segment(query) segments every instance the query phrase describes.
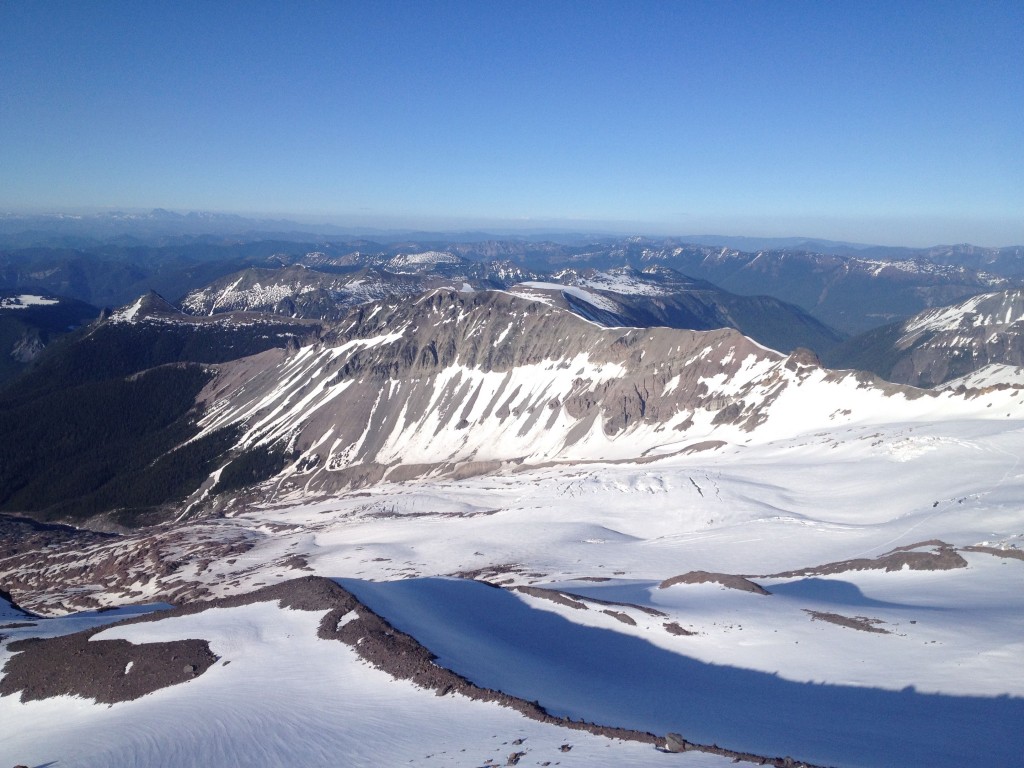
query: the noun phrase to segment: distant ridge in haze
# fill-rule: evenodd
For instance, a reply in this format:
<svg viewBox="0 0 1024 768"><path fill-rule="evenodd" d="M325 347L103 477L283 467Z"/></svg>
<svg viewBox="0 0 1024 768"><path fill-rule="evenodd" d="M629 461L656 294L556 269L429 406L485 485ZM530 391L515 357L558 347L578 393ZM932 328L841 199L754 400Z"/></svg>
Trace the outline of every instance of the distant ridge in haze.
<svg viewBox="0 0 1024 768"><path fill-rule="evenodd" d="M335 223L327 216L300 221L283 217L204 211L175 212L162 207L146 211L107 211L92 213L38 213L0 212L0 247L27 247L45 245L74 245L73 240L104 242L134 237L146 243L165 237L196 236L272 237L278 239L370 239L387 244L409 241L466 243L490 240L517 240L571 245L619 240L643 231L643 225L618 224L605 226L580 223L510 222L429 228L418 226L377 226ZM707 234L649 236L644 239L707 246L718 246L749 252L764 250L796 250L838 255L899 255L924 254L943 249L972 248L968 245L938 245L920 248L839 241L804 236L770 237ZM1008 250L985 248L980 250Z"/></svg>
<svg viewBox="0 0 1024 768"><path fill-rule="evenodd" d="M790 249L820 252L830 254L856 252L880 246L803 237L767 237L716 235L682 235L675 239L692 244L714 246L718 245L743 251L752 251Z"/></svg>

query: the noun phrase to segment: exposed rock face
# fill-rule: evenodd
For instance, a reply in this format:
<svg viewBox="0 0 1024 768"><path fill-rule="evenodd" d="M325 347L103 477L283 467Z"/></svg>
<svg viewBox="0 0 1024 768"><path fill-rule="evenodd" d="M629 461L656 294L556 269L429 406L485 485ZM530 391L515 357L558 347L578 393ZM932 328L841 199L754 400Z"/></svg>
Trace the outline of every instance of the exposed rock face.
<svg viewBox="0 0 1024 768"><path fill-rule="evenodd" d="M39 335L38 331L31 330L26 332L15 343L12 348L10 354L13 359L20 363L29 363L36 359L42 352L45 346Z"/></svg>
<svg viewBox="0 0 1024 768"><path fill-rule="evenodd" d="M828 360L834 364L872 370L888 380L920 387L933 387L973 372L993 363L1011 366L1024 366L1024 291L1018 289L973 297L952 306L924 311L904 322L873 331L851 340L836 350Z"/></svg>
<svg viewBox="0 0 1024 768"><path fill-rule="evenodd" d="M378 303L357 308L318 344L292 353L281 351L224 365L203 396L209 411L201 424L207 432L235 424L244 426L239 449L285 444L294 461L284 473L308 490L321 490L441 472L452 473L469 464L492 469L504 462L636 458L653 445L682 441L689 430L753 430L782 391L821 369L803 352L789 359L727 328L704 333L663 328L649 329L602 328L542 302L498 292L460 292L435 291L403 304Z"/></svg>
<svg viewBox="0 0 1024 768"><path fill-rule="evenodd" d="M353 306L370 301L407 298L423 291L431 282L416 276L389 273L374 267L344 274L334 274L298 265L279 269L251 268L219 279L210 285L190 292L180 303L184 311L193 315L211 315L241 311L266 313L311 319L339 319L349 312ZM439 276L433 281L437 286L443 283Z"/></svg>
<svg viewBox="0 0 1024 768"><path fill-rule="evenodd" d="M1024 365L1024 291L1017 290L976 297L949 308L930 311L914 317L903 326L904 333L896 347L905 353L892 369L891 380L921 386L932 386L973 371L991 362L1013 365Z"/></svg>
<svg viewBox="0 0 1024 768"><path fill-rule="evenodd" d="M665 749L669 752L683 752L687 751L689 744L679 734L670 732L666 735L665 742Z"/></svg>
<svg viewBox="0 0 1024 768"><path fill-rule="evenodd" d="M185 562L194 562L201 573L213 562L232 560L248 551L254 545L244 534L213 526L204 526L190 531L169 527L121 536L37 522L0 514L0 595L27 610L43 616L59 615L72 610L97 609L114 602L127 603L156 599L172 603L194 600L207 595L208 589L192 576ZM301 570L302 565L292 559L281 567Z"/></svg>
<svg viewBox="0 0 1024 768"><path fill-rule="evenodd" d="M879 634L891 634L890 630L885 629L877 625L884 623L882 620L861 616L850 617L830 612L824 612L807 609L801 609L809 614L812 620L822 621L861 631Z"/></svg>
<svg viewBox="0 0 1024 768"><path fill-rule="evenodd" d="M693 279L660 264L641 270L627 266L604 271L564 269L554 274L531 273L502 262L471 262L449 253L429 252L417 254L400 254L385 260L381 257L359 271L340 274L295 265L277 269L252 268L221 278L208 286L189 293L180 303L187 314L204 316L237 311L270 313L298 318L337 321L355 306L373 301L409 299L427 290L457 286L478 289L508 289L523 294L546 295L547 300L598 324L611 327L668 327L703 330L731 327L772 348L788 352L800 344L825 352L841 341L841 336L800 308L772 297L735 295L707 282Z"/></svg>
<svg viewBox="0 0 1024 768"><path fill-rule="evenodd" d="M663 265L653 264L641 270L628 266L609 269L605 271L567 269L556 274L557 282L527 282L510 289L521 295L539 295L601 325L621 327L666 327L699 330L733 328L773 349L788 352L800 346L809 346L821 352L830 350L841 341L841 335L795 305L767 296L744 296L728 292L708 282L691 278Z"/></svg>

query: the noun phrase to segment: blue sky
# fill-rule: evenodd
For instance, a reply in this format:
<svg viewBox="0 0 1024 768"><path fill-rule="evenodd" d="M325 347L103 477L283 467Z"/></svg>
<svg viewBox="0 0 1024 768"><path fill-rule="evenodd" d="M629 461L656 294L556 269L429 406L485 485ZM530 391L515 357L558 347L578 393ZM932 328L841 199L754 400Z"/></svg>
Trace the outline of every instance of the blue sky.
<svg viewBox="0 0 1024 768"><path fill-rule="evenodd" d="M0 210L165 209L276 214L364 226L577 228L648 233L794 235L906 245L967 241L987 245L1024 244L1024 2L1010 2L498 2L19 2L0 0Z"/></svg>

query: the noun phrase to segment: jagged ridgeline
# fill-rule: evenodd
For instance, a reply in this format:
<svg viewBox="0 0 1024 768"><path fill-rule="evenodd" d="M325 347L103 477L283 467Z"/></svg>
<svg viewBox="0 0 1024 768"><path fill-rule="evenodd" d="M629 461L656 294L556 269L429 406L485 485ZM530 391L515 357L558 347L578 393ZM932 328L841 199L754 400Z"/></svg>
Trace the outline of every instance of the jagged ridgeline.
<svg viewBox="0 0 1024 768"><path fill-rule="evenodd" d="M407 300L428 290L457 286L477 290L501 289L536 296L604 326L647 327L660 326L698 330L732 327L771 348L786 352L803 346L824 354L842 340L843 336L796 306L768 296L742 296L725 291L705 281L693 279L658 263L642 269L627 266L608 269L565 269L554 275L531 274L506 262L469 262L446 254L431 253L391 258L384 265L407 272L391 272L375 266L339 273L300 266L277 269L249 269L229 275L182 298L182 309L195 316L237 311L254 311L334 322L344 317L353 307L374 301Z"/></svg>
<svg viewBox="0 0 1024 768"><path fill-rule="evenodd" d="M234 426L242 430L236 451L283 449L289 461L275 481L276 491L329 492L344 488L431 475L459 476L545 462L629 460L693 449L711 437L746 441L764 423L783 394L792 412L851 413L848 391L871 387L870 397L913 396L864 376L826 372L806 349L787 356L762 346L730 328L704 332L665 328L604 328L550 302L548 296L499 292L438 290L403 303L378 303L358 308L314 345L293 351L280 350L218 366L217 377L200 396L207 408L201 423L204 435ZM814 401L795 392L811 377ZM789 424L792 414L788 409L780 419Z"/></svg>
<svg viewBox="0 0 1024 768"><path fill-rule="evenodd" d="M81 520L108 513L117 524L133 525L157 520L167 513L166 505L187 496L219 463L237 439L236 428L213 431L195 439L198 432L196 398L214 374L208 366L316 336L320 327L307 322L233 315L213 320L188 319L153 293L128 308L69 336L45 351L32 368L0 392L0 432L15 437L0 444L0 508L44 519Z"/></svg>
<svg viewBox="0 0 1024 768"><path fill-rule="evenodd" d="M252 240L252 235L226 241L206 237L162 245L80 243L78 248L17 246L18 237L0 252L0 289L19 289L75 298L100 306L119 306L152 286L169 298L185 297L183 306L194 314L251 309L311 317L339 317L338 306L400 293L405 295L466 280L476 288L505 288L530 279L559 280L563 272L668 269L714 284L719 291L741 296L768 296L799 307L840 334L855 334L984 292L1007 290L1024 284L1024 248L989 249L966 246L919 249L852 247L817 242L763 243L741 239L733 244L753 250L735 250L729 239L611 238L570 244L516 240L448 241L434 239L383 244L363 240L319 241ZM824 354L827 348L807 338L796 343ZM757 337L757 323L748 323L743 333ZM762 342L786 350L786 339ZM781 318L774 314L768 321L780 328ZM299 266L317 271L302 276ZM369 270L361 284L359 270ZM669 315L663 324L677 325Z"/></svg>

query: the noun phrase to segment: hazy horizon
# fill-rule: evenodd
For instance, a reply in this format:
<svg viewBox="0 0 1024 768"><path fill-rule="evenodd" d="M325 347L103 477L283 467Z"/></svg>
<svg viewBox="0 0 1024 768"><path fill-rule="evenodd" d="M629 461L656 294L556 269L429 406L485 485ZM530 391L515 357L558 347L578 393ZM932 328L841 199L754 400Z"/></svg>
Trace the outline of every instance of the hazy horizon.
<svg viewBox="0 0 1024 768"><path fill-rule="evenodd" d="M346 235L415 233L444 235L457 234L476 234L502 236L574 235L599 237L708 238L764 240L822 241L853 246L875 246L897 248L927 248L937 246L966 245L989 248L1015 247L1024 243L1024 237L1019 241L991 241L967 237L925 237L910 239L890 238L883 240L865 239L855 225L845 229L822 231L796 228L734 225L724 222L717 226L703 229L681 230L657 223L552 219L496 219L367 217L239 210L174 209L163 206L122 206L103 208L83 206L59 209L29 208L0 210L0 216L51 216L88 217L121 213L142 216L161 209L180 216L197 215L234 216L264 223L296 224L313 235L317 228L344 230ZM934 231L962 231L947 227L935 227ZM851 234L838 235L837 231Z"/></svg>
<svg viewBox="0 0 1024 768"><path fill-rule="evenodd" d="M187 3L7 4L0 6L0 68L6 87L0 107L0 209L66 211L71 209L213 211L328 222L351 228L417 229L546 228L660 235L707 232L750 237L795 237L910 247L963 242L992 247L1024 242L1024 127L1015 117L1024 98L1024 57L1016 39L1024 24L1024 6L1018 2L861 4L713 2L630 4L611 2L378 4Z"/></svg>

